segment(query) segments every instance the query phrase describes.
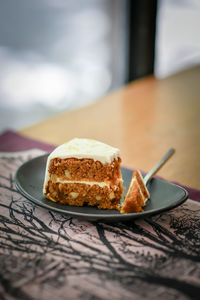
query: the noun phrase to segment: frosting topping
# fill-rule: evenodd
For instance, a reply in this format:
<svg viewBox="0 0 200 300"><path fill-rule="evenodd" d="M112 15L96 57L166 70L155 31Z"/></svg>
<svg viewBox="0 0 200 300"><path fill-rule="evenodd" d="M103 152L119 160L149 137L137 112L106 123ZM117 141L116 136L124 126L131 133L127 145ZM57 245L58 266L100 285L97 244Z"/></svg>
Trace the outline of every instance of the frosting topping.
<svg viewBox="0 0 200 300"><path fill-rule="evenodd" d="M76 159L88 158L92 159L96 161L99 161L103 164L110 163L114 160L112 159L116 159L121 156L120 155L120 150L117 148L115 148L103 143L92 139L80 138L74 138L68 142L59 146L49 155L49 159L52 159L58 157L62 159L67 158L78 158Z"/></svg>

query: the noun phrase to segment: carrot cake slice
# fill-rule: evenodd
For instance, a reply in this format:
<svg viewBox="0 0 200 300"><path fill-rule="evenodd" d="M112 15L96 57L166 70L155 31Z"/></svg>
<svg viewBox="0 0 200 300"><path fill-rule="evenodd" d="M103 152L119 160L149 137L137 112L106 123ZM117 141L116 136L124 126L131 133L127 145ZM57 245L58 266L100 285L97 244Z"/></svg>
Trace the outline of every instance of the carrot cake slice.
<svg viewBox="0 0 200 300"><path fill-rule="evenodd" d="M129 213L142 212L148 198L149 200L150 196L149 192L144 183L143 178L139 170L135 170L133 173L131 181L127 192L125 196L125 199L121 207L120 212L121 213Z"/></svg>
<svg viewBox="0 0 200 300"><path fill-rule="evenodd" d="M119 149L110 146L101 142L91 139L79 138L75 138L56 148L49 156L47 160L46 170L43 191L45 197L55 202L76 206L82 206L86 204L92 206L96 206L102 209L119 209L121 196L123 192L122 183L122 178L120 168L121 159Z"/></svg>

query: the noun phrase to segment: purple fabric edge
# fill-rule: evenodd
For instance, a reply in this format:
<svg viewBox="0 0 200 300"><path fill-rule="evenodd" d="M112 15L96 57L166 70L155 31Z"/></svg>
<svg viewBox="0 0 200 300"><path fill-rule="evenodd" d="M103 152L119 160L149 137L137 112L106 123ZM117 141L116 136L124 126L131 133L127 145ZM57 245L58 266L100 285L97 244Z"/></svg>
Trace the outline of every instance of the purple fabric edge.
<svg viewBox="0 0 200 300"><path fill-rule="evenodd" d="M31 149L36 148L49 152L50 152L55 149L56 145L44 143L34 139L26 137L18 133L14 132L10 130L7 130L0 135L0 151L3 152L11 152L22 151ZM189 187L173 181L170 183L173 183L178 185L182 187L188 192L189 196L189 198L200 202L200 190ZM156 177L161 179L165 181L165 179L158 176ZM132 170L134 169L124 166L128 169Z"/></svg>
<svg viewBox="0 0 200 300"><path fill-rule="evenodd" d="M55 148L55 145L44 143L34 139L26 137L20 134L14 132L10 130L7 130L0 135L0 151L5 152L11 152L22 151L31 149L36 148L38 148L45 151L50 152Z"/></svg>

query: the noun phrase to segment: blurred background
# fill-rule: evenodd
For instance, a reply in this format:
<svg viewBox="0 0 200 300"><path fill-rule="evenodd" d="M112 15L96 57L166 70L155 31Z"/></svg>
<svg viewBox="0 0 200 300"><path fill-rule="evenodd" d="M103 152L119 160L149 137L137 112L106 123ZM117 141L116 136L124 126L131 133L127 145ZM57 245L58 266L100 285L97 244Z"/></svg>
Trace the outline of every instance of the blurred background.
<svg viewBox="0 0 200 300"><path fill-rule="evenodd" d="M33 124L56 113L63 111L77 109L97 101L107 93L119 88L128 82L153 73L158 78L163 78L187 68L200 63L200 0L160 0L156 1L101 0L0 0L0 132L6 129L19 129ZM143 42L137 41L142 36Z"/></svg>

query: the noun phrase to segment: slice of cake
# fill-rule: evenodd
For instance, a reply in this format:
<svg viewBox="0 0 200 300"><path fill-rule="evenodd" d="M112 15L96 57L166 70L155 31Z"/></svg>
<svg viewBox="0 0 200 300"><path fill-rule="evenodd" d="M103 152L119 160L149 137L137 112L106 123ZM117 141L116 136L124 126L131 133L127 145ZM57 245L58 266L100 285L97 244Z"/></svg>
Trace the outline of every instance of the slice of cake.
<svg viewBox="0 0 200 300"><path fill-rule="evenodd" d="M142 212L148 198L149 200L150 196L149 192L144 183L143 178L139 170L135 170L133 173L131 181L127 192L125 196L125 199L121 207L120 213L129 213Z"/></svg>
<svg viewBox="0 0 200 300"><path fill-rule="evenodd" d="M82 206L85 204L92 206L96 205L98 208L107 209L119 209L121 196L123 192L122 183L122 178L120 168L121 159L119 149L110 146L92 139L75 138L70 141L56 148L49 156L47 161L43 192L45 197L55 202L76 206Z"/></svg>

